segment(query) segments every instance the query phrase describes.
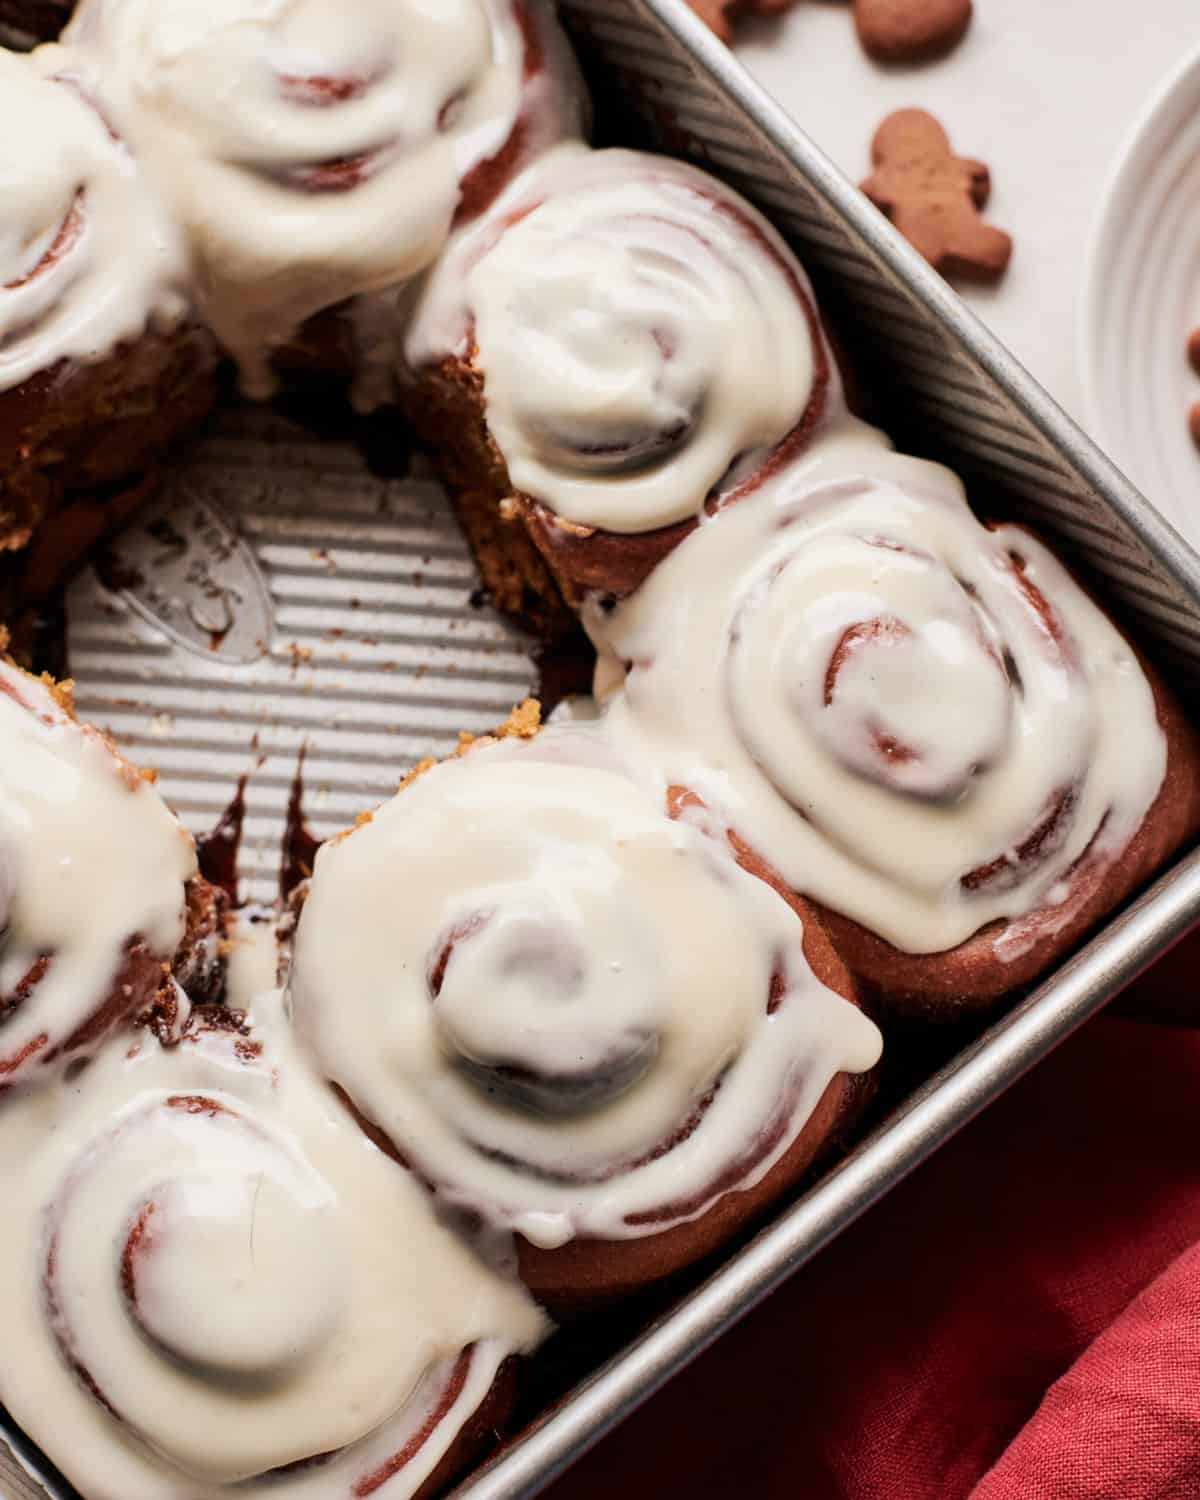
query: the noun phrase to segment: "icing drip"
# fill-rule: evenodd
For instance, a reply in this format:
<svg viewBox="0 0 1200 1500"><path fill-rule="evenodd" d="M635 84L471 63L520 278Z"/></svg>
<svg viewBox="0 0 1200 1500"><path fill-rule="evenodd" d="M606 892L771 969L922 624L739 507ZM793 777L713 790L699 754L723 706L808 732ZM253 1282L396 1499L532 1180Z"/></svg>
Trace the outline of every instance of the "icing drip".
<svg viewBox="0 0 1200 1500"><path fill-rule="evenodd" d="M105 104L162 183L195 248L211 327L240 362L251 394L271 389L265 357L316 312L357 294L392 286L426 267L439 253L461 204L487 197L519 162L580 125L581 105L572 64L540 0L299 0L86 0L67 34L68 42L99 60L104 79Z"/></svg>
<svg viewBox="0 0 1200 1500"><path fill-rule="evenodd" d="M91 101L92 84L78 62L59 52L19 56L0 51L0 92L5 116L0 148L0 389L9 390L65 359L91 364L107 357L121 342L137 338L151 325L170 328L187 312L187 263L180 238L159 207L127 149L112 134Z"/></svg>
<svg viewBox="0 0 1200 1500"><path fill-rule="evenodd" d="M73 721L42 682L0 662L0 992L0 1083L14 1081L66 1051L77 1056L105 1015L111 1024L154 991L185 933L185 882L196 872L193 842L147 781L118 757L102 735Z"/></svg>
<svg viewBox="0 0 1200 1500"><path fill-rule="evenodd" d="M802 952L800 921L776 891L737 866L724 840L666 815L665 803L633 782L602 736L582 726L546 729L533 744L502 742L429 770L352 834L322 848L297 934L290 992L297 1027L329 1073L439 1191L541 1245L559 1245L577 1234L633 1238L700 1215L730 1185L756 1182L792 1143L836 1073L867 1071L879 1057L879 1033L859 1011L815 979Z"/></svg>
<svg viewBox="0 0 1200 1500"><path fill-rule="evenodd" d="M802 423L818 390L818 350L823 381L825 359L806 277L774 230L725 185L678 161L621 150L593 152L568 144L551 153L518 180L484 219L460 233L429 280L408 341L406 358L415 369L446 357L469 358L485 375L488 426L507 464L513 486L571 522L621 532L644 532L697 514L714 486L735 484Z"/></svg>
<svg viewBox="0 0 1200 1500"><path fill-rule="evenodd" d="M419 1489L491 1386L503 1358L538 1342L544 1319L521 1290L488 1270L435 1218L425 1190L367 1140L334 1096L295 1055L278 993L258 998L253 1031L195 1025L168 1051L149 1036L108 1045L75 1083L26 1094L0 1121L4 1153L26 1165L9 1187L11 1216L0 1252L0 1291L8 1356L0 1373L4 1405L84 1492L140 1500L215 1500L226 1494L269 1493L283 1500L378 1494L399 1500Z"/></svg>
<svg viewBox="0 0 1200 1500"><path fill-rule="evenodd" d="M992 920L1011 922L1062 902L1063 883L1079 860L1118 853L1135 833L1163 783L1167 751L1148 684L1129 646L1044 547L1017 527L984 528L970 513L959 480L940 466L893 454L880 434L847 418L802 461L688 536L636 596L590 623L604 656L598 678L611 732L629 753L648 757L665 782L691 786L794 886L911 953L939 952L958 945Z"/></svg>

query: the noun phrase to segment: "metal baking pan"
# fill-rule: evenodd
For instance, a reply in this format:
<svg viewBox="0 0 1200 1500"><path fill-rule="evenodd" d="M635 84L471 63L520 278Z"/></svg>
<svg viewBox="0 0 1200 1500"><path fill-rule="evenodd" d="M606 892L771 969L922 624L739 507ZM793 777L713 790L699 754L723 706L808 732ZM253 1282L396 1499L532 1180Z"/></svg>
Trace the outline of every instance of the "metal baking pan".
<svg viewBox="0 0 1200 1500"><path fill-rule="evenodd" d="M297 412L230 406L104 563L77 578L66 600L67 641L81 715L111 728L133 756L160 769L160 788L198 835L214 827L244 777L241 893L245 899L271 901L299 814L318 839L349 825L359 811L386 796L416 758L451 750L460 730L488 729L537 681L525 639L474 601L472 564L441 494L422 465L370 431ZM1057 540L1185 693L1200 679L1200 560L696 19L683 0L560 0L612 136L689 156L746 192L792 241L863 370L865 388L888 393L879 420L907 447L954 464L984 503L1024 517ZM1155 886L994 1027L968 1040L933 1077L900 1095L854 1154L779 1213L757 1236L671 1291L561 1332L531 1366L522 1434L454 1491L461 1500L510 1500L533 1494L806 1261L1200 920L1200 853L1185 855ZM73 1494L15 1434L21 1469L0 1452L0 1494L11 1500Z"/></svg>
<svg viewBox="0 0 1200 1500"><path fill-rule="evenodd" d="M655 144L693 159L738 187L784 231L813 277L820 301L867 362L866 384L888 393L881 423L916 450L954 465L981 492L1058 539L1065 555L1083 566L1153 656L1193 695L1200 670L1200 559L693 15L683 0L560 0L590 75L634 101ZM1200 920L1200 852L1186 854L1156 885L1003 1019L969 1044L891 1113L851 1156L578 1386L508 1449L454 1492L462 1500L510 1500L534 1494L822 1248Z"/></svg>

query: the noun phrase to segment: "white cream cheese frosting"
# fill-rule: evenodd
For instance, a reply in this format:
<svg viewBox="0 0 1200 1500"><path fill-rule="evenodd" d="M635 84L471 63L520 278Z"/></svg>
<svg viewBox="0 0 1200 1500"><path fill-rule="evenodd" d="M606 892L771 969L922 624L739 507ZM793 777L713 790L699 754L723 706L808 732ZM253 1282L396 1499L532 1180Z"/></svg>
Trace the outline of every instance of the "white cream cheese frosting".
<svg viewBox="0 0 1200 1500"><path fill-rule="evenodd" d="M354 832L322 848L297 933L289 995L298 1032L315 1059L441 1194L546 1247L579 1235L630 1239L697 1217L727 1188L730 1168L751 1160L740 1186L757 1181L792 1143L836 1074L872 1068L882 1045L876 1028L851 1004L816 980L803 953L801 920L776 891L738 866L723 839L667 814L665 800L637 785L595 729L567 726L546 729L532 745L505 741L428 770Z"/></svg>
<svg viewBox="0 0 1200 1500"><path fill-rule="evenodd" d="M697 515L712 490L754 467L804 420L826 359L807 279L780 237L754 209L724 184L677 160L624 150L591 151L567 144L548 154L519 178L482 220L459 231L423 289L406 346L406 361L415 371L447 357L467 359L483 373L487 421L516 491L543 503L566 521L617 532L641 532Z"/></svg>
<svg viewBox="0 0 1200 1500"><path fill-rule="evenodd" d="M167 1050L150 1034L115 1039L71 1082L23 1092L0 1114L0 1151L23 1166L6 1181L6 1230L0 1245L0 1315L6 1332L0 1399L26 1432L91 1500L220 1500L224 1495L269 1494L283 1500L334 1500L369 1495L398 1500L418 1490L490 1388L502 1360L537 1343L547 1325L524 1291L490 1270L437 1220L425 1189L368 1140L330 1089L297 1057L277 992L256 997L253 1029L197 1031Z"/></svg>
<svg viewBox="0 0 1200 1500"><path fill-rule="evenodd" d="M267 356L314 314L358 294L393 286L425 268L440 253L474 171L507 170L580 127L583 107L573 62L542 0L97 0L85 0L66 34L67 44L93 59L103 80L103 104L153 172L192 244L208 322L239 361L251 395L270 390Z"/></svg>
<svg viewBox="0 0 1200 1500"><path fill-rule="evenodd" d="M0 1084L25 1077L55 1056L109 999L131 941L138 938L168 969L185 930L185 883L197 870L193 841L147 780L122 760L101 733L77 723L42 681L0 662L0 997Z"/></svg>
<svg viewBox="0 0 1200 1500"><path fill-rule="evenodd" d="M627 754L655 766L662 781L691 787L795 887L912 954L953 948L992 921L1012 922L1066 901L1068 875L1081 857L1119 853L1139 827L1162 785L1167 753L1151 690L1131 647L1042 544L1017 527L985 528L972 516L959 479L941 466L894 454L881 434L845 416L801 461L704 523L671 554L639 592L610 612L593 609L589 624L603 654L597 680L609 730Z"/></svg>
<svg viewBox="0 0 1200 1500"><path fill-rule="evenodd" d="M136 339L150 327L169 329L181 321L189 309L189 268L183 240L124 141L115 137L94 102L95 81L83 60L56 48L25 56L0 51L0 390L9 390L64 360L90 365L106 358L122 343Z"/></svg>

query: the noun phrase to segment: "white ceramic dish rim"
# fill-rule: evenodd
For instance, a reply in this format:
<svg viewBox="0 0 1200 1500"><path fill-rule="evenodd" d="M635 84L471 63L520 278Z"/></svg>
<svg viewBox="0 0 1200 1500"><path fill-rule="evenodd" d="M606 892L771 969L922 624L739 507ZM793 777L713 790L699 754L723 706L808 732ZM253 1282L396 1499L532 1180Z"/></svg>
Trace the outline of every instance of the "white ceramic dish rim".
<svg viewBox="0 0 1200 1500"><path fill-rule="evenodd" d="M1122 141L1108 174L1089 235L1077 311L1076 357L1083 396L1083 415L1086 428L1099 446L1107 451L1119 443L1119 434L1112 431L1103 396L1102 324L1106 313L1105 292L1111 282L1114 257L1119 253L1122 227L1129 217L1131 200L1137 189L1138 165L1156 156L1156 147L1176 131L1181 117L1200 111L1200 44L1160 80ZM1158 507L1175 528L1182 522L1170 504Z"/></svg>

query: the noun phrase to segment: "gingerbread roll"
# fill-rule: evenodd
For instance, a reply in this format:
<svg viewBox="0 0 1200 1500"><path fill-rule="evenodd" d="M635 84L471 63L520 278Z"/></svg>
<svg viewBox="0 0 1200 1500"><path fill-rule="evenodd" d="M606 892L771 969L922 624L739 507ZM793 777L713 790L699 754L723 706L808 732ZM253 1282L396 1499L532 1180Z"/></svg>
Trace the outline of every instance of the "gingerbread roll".
<svg viewBox="0 0 1200 1500"><path fill-rule="evenodd" d="M567 725L546 730L532 744L510 740L481 747L425 772L357 830L321 850L296 937L289 996L300 1037L366 1123L446 1199L517 1235L520 1273L534 1292L558 1305L624 1290L668 1274L711 1249L798 1177L847 1124L880 1049L879 1034L853 1002L853 990L811 910L791 904L765 879L741 865L690 799L668 802L634 782L601 733Z"/></svg>
<svg viewBox="0 0 1200 1500"><path fill-rule="evenodd" d="M737 194L705 173L671 159L622 150L591 151L565 145L524 174L482 220L460 233L429 279L407 341L406 399L440 458L485 572L524 571L530 592L558 589L572 607L591 591L618 597L630 592L711 508L738 500L805 447L820 424L836 380L806 276L775 231ZM533 546L541 555L540 571L520 556Z"/></svg>
<svg viewBox="0 0 1200 1500"><path fill-rule="evenodd" d="M220 910L218 898L197 875L193 840L155 792L152 781L123 759L104 735L75 721L62 690L0 661L0 914L4 934L0 958L0 1088L49 1077L90 1054L114 1026L162 998L172 1011L179 1007L175 981L199 992L213 989Z"/></svg>
<svg viewBox="0 0 1200 1500"><path fill-rule="evenodd" d="M395 287L434 261L455 221L480 211L517 168L553 142L580 129L584 103L573 61L544 0L309 0L303 5L250 5L240 0L85 0L66 36L95 60L104 80L104 105L146 156L185 230L201 276L207 321L238 361L248 392L263 395L272 387L269 357L317 313L358 295Z"/></svg>
<svg viewBox="0 0 1200 1500"><path fill-rule="evenodd" d="M408 1500L444 1480L478 1440L504 1384L506 1362L539 1341L546 1323L521 1288L492 1271L435 1218L430 1198L413 1178L367 1140L329 1089L296 1058L277 993L256 999L253 1027L224 1012L196 1013L181 1042L165 1047L150 1033L114 1039L62 1093L26 1095L0 1117L0 1149L23 1168L7 1182L0 1293L8 1357L0 1374L0 1394L9 1413L83 1495L138 1500L210 1500L264 1494L283 1500Z"/></svg>
<svg viewBox="0 0 1200 1500"><path fill-rule="evenodd" d="M69 490L105 485L141 472L179 432L195 423L212 402L215 355L211 342L190 322L189 273L184 246L132 153L95 106L95 82L79 59L54 48L28 57L0 52L0 109L5 117L0 154L5 189L0 201L0 549L21 548Z"/></svg>
<svg viewBox="0 0 1200 1500"><path fill-rule="evenodd" d="M1197 745L1178 708L1115 626L1038 539L1019 527L981 525L949 470L891 453L881 435L848 420L806 460L687 539L636 597L591 623L605 655L600 682L617 742L656 765L662 779L691 787L791 884L824 907L834 941L850 966L897 1005L948 1014L983 1005L1032 981L1135 889L1198 827Z"/></svg>

